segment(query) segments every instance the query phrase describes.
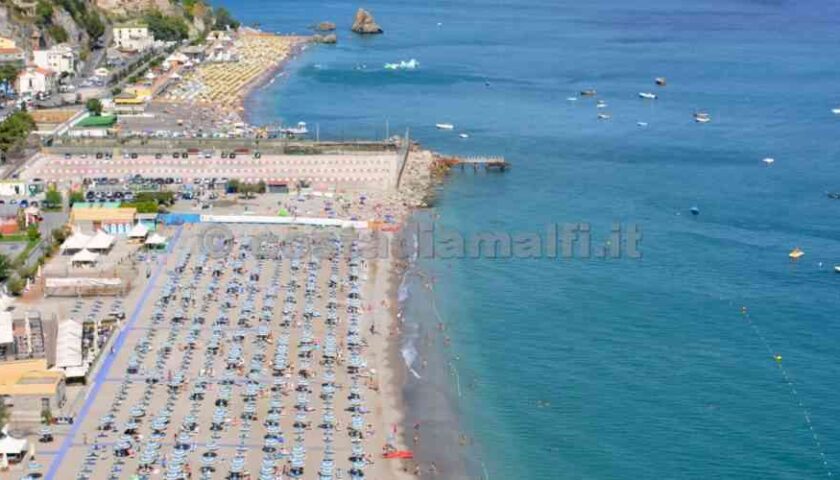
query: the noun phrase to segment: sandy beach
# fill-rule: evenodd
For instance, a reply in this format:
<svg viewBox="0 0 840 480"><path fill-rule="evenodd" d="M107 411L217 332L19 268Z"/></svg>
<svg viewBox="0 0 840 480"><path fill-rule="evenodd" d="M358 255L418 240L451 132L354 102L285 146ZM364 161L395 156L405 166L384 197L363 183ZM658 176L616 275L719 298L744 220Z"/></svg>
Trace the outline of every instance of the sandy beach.
<svg viewBox="0 0 840 480"><path fill-rule="evenodd" d="M235 57L226 61L205 61L190 69L185 69L181 83L169 91L159 101L163 103L192 105L205 109L205 113L221 119L242 121L243 101L252 91L275 76L289 60L305 48L312 38L304 36L286 36L267 33L249 29L243 29L234 36L227 45L217 47L228 49Z"/></svg>

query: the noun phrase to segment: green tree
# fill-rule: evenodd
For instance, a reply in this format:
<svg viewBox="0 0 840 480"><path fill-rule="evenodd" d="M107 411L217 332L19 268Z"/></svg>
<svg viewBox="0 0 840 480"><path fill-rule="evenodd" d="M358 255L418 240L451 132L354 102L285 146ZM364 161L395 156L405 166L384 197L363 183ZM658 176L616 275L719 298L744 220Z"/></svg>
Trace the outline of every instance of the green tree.
<svg viewBox="0 0 840 480"><path fill-rule="evenodd" d="M69 39L69 35L65 29L60 25L51 25L48 29L49 34L53 39L56 43L66 43Z"/></svg>
<svg viewBox="0 0 840 480"><path fill-rule="evenodd" d="M4 281L8 279L11 266L10 263L9 258L5 255L0 254L0 281Z"/></svg>
<svg viewBox="0 0 840 480"><path fill-rule="evenodd" d="M5 82L13 83L17 77L21 69L21 65L13 63L8 63L0 65L0 83Z"/></svg>
<svg viewBox="0 0 840 480"><path fill-rule="evenodd" d="M102 102L97 98L90 98L86 103L86 109L94 116L101 116L103 108Z"/></svg>
<svg viewBox="0 0 840 480"><path fill-rule="evenodd" d="M228 26L232 29L236 29L240 27L240 22L236 20L226 8L222 7L216 8L214 13L216 20L215 25L215 29L222 30L226 29Z"/></svg>
<svg viewBox="0 0 840 480"><path fill-rule="evenodd" d="M20 296L25 288L26 284L25 280L15 273L10 276L7 282L7 288L10 293L15 296Z"/></svg>
<svg viewBox="0 0 840 480"><path fill-rule="evenodd" d="M45 203L47 207L52 208L61 207L63 203L63 198L61 192L60 192L54 188L50 188L45 195Z"/></svg>
<svg viewBox="0 0 840 480"><path fill-rule="evenodd" d="M4 121L0 125L0 151L7 152L12 149L18 147L24 142L35 127L35 121L26 111L22 110L11 115Z"/></svg>
<svg viewBox="0 0 840 480"><path fill-rule="evenodd" d="M33 242L39 240L40 238L40 232L37 224L31 224L27 229L27 236L28 240Z"/></svg>
<svg viewBox="0 0 840 480"><path fill-rule="evenodd" d="M180 17L163 15L158 9L147 13L143 19L148 26L151 33L153 33L156 40L171 41L179 41L188 38L189 34L189 28L184 19Z"/></svg>
<svg viewBox="0 0 840 480"><path fill-rule="evenodd" d="M39 0L36 6L36 24L43 26L52 25L52 18L54 11L53 5L49 2L44 0Z"/></svg>
<svg viewBox="0 0 840 480"><path fill-rule="evenodd" d="M71 205L77 203L82 203L86 201L84 194L80 191L74 190L75 191L71 191L68 198Z"/></svg>

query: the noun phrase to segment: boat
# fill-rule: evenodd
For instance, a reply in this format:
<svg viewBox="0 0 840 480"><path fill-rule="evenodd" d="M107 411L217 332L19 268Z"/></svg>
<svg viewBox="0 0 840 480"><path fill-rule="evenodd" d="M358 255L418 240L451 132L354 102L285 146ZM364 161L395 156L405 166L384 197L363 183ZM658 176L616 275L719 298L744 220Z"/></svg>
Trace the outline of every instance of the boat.
<svg viewBox="0 0 840 480"><path fill-rule="evenodd" d="M438 123L435 125L437 129L444 130L451 130L455 129L453 124L445 123Z"/></svg>
<svg viewBox="0 0 840 480"><path fill-rule="evenodd" d="M459 136L460 138L465 139L469 138L469 135L466 133L463 133L459 134Z"/></svg>
<svg viewBox="0 0 840 480"><path fill-rule="evenodd" d="M580 96L595 96L597 95L597 91L594 89L588 89L580 91Z"/></svg>
<svg viewBox="0 0 840 480"><path fill-rule="evenodd" d="M283 134L287 136L299 136L308 134L308 130L306 122L301 122L296 123L298 124L294 127L289 127L281 128L280 131Z"/></svg>
<svg viewBox="0 0 840 480"><path fill-rule="evenodd" d="M836 115L840 115L840 108L833 108L832 111L832 113Z"/></svg>
<svg viewBox="0 0 840 480"><path fill-rule="evenodd" d="M762 160L765 164L770 165L772 165L775 161L775 159L770 157L767 157Z"/></svg>
<svg viewBox="0 0 840 480"><path fill-rule="evenodd" d="M643 127L647 127L648 126L648 122L639 121L638 123L637 121L637 126Z"/></svg>
<svg viewBox="0 0 840 480"><path fill-rule="evenodd" d="M840 265L835 265L834 268L835 273L840 273Z"/></svg>
<svg viewBox="0 0 840 480"><path fill-rule="evenodd" d="M656 85L661 86L666 86L667 82L665 77L657 77L655 80Z"/></svg>
<svg viewBox="0 0 840 480"><path fill-rule="evenodd" d="M577 97L567 97L566 99L567 101L571 101L572 102L577 101Z"/></svg>
<svg viewBox="0 0 840 480"><path fill-rule="evenodd" d="M645 99L653 100L657 99L657 95L647 92L639 92L639 97Z"/></svg>
<svg viewBox="0 0 840 480"><path fill-rule="evenodd" d="M690 211L692 215L697 216L700 214L700 211L698 207L696 206L694 206L690 208Z"/></svg>
<svg viewBox="0 0 840 480"><path fill-rule="evenodd" d="M596 108L605 108L608 106L606 102L602 100L599 100L596 105Z"/></svg>
<svg viewBox="0 0 840 480"><path fill-rule="evenodd" d="M798 247L796 247L789 253L789 257L793 260L797 260L803 256L805 255L804 251L802 250Z"/></svg>
<svg viewBox="0 0 840 480"><path fill-rule="evenodd" d="M602 120L606 120L611 118L611 116L607 113L600 113L602 114L598 114L598 119Z"/></svg>
<svg viewBox="0 0 840 480"><path fill-rule="evenodd" d="M712 120L709 114L704 112L695 112L694 115L695 122L700 123L708 123Z"/></svg>
<svg viewBox="0 0 840 480"><path fill-rule="evenodd" d="M831 199L840 200L840 192L826 192L826 195Z"/></svg>

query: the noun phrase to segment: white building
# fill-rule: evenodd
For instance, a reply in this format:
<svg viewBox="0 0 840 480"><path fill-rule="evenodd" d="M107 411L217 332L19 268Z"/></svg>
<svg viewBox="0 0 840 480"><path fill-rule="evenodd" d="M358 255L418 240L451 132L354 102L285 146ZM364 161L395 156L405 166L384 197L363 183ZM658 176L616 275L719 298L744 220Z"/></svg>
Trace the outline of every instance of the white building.
<svg viewBox="0 0 840 480"><path fill-rule="evenodd" d="M141 52L151 48L155 40L147 25L139 22L137 23L128 23L115 26L113 30L115 44L119 50L126 51Z"/></svg>
<svg viewBox="0 0 840 480"><path fill-rule="evenodd" d="M71 74L75 73L77 65L77 56L75 51L69 46L65 44L60 44L46 50L37 50L33 52L33 61L36 66L45 69L49 69L60 74L65 73Z"/></svg>
<svg viewBox="0 0 840 480"><path fill-rule="evenodd" d="M21 71L18 76L16 82L16 88L20 96L28 96L49 95L55 91L56 85L56 73L52 70L38 67L28 66Z"/></svg>

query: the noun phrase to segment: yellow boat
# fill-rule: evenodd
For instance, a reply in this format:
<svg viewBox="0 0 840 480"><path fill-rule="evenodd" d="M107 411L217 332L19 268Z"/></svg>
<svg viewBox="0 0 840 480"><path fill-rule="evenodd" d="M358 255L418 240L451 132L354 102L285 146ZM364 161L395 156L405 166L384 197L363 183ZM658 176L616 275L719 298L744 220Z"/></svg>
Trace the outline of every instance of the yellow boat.
<svg viewBox="0 0 840 480"><path fill-rule="evenodd" d="M796 260L800 258L805 255L805 252L800 249L801 248L796 247L789 253L789 257L794 260Z"/></svg>

